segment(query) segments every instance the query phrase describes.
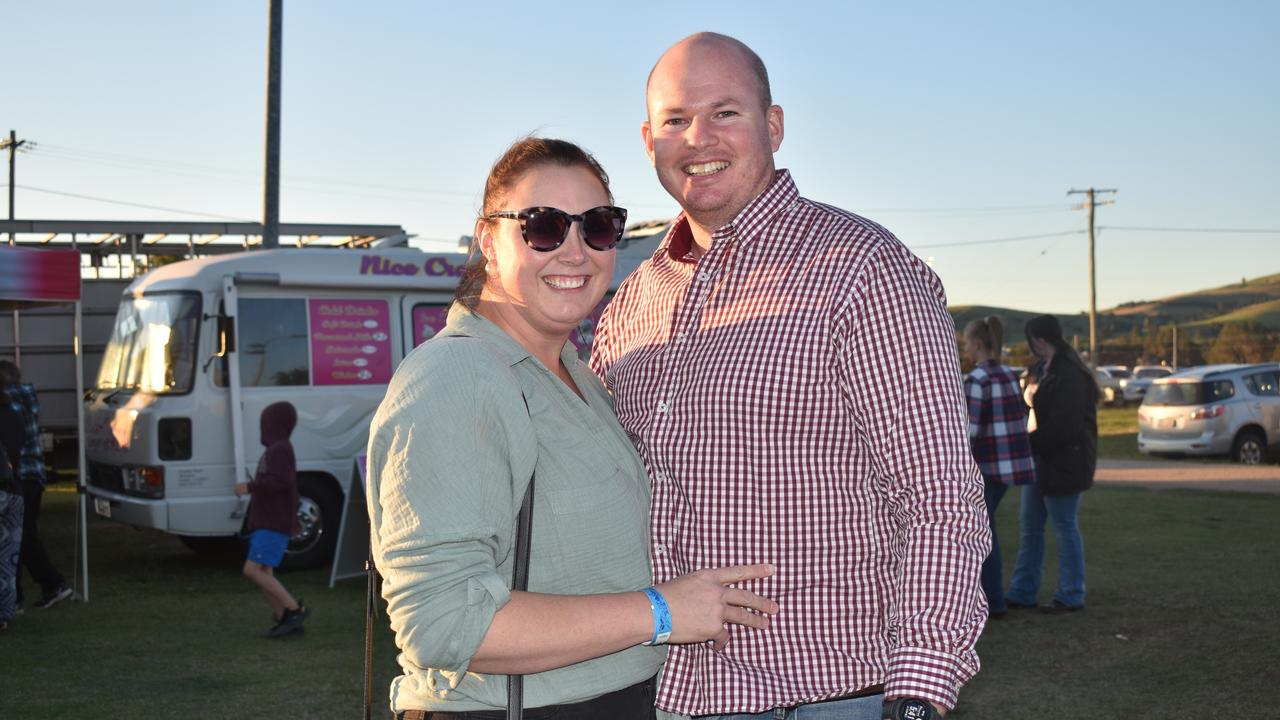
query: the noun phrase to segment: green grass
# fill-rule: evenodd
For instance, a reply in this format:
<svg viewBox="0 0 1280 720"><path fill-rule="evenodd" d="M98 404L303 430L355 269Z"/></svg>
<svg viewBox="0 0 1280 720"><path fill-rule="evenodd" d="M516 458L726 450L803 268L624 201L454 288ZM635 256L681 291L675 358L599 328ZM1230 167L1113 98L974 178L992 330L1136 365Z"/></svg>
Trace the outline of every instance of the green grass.
<svg viewBox="0 0 1280 720"><path fill-rule="evenodd" d="M965 689L954 717L976 719L1253 716L1248 712L1280 704L1280 624L1275 620L1274 599L1280 595L1280 574L1274 572L1276 527L1280 527L1280 497L1244 494L1100 487L1086 493L1080 517L1088 554L1089 607L1085 613L1053 617L1021 612L990 624L978 645L984 669ZM268 613L256 591L239 574L240 556L194 556L171 536L94 519L90 526L92 603L67 603L47 611L28 609L0 639L0 718L86 717L107 718L357 718L361 696L364 582L348 580L329 591L326 570L287 574L283 581L316 609L305 636L275 642L256 637L268 625ZM62 486L46 496L42 522L47 543L64 572L71 572L75 496ZM381 628L376 639L375 717L385 717L386 687L396 671L390 633ZM998 513L1007 574L1016 556L1018 493L1010 493ZM1049 599L1056 575L1052 536L1041 599Z"/></svg>
<svg viewBox="0 0 1280 720"><path fill-rule="evenodd" d="M1137 450L1137 406L1123 408L1103 407L1098 408L1098 457L1108 459L1125 459L1132 460L1151 459Z"/></svg>

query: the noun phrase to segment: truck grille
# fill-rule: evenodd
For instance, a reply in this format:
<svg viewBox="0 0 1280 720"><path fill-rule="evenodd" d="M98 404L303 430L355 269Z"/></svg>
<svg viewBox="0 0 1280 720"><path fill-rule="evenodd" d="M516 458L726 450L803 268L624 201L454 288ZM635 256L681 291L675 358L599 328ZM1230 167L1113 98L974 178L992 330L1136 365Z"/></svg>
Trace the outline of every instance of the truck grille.
<svg viewBox="0 0 1280 720"><path fill-rule="evenodd" d="M121 467L93 462L89 462L89 484L95 487L118 493L125 493Z"/></svg>

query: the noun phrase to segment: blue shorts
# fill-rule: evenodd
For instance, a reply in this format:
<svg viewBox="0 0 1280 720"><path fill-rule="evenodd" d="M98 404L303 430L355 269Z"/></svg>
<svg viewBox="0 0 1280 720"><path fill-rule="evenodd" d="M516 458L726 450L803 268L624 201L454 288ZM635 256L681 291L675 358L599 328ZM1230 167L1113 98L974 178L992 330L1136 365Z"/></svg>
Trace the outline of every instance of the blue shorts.
<svg viewBox="0 0 1280 720"><path fill-rule="evenodd" d="M254 562L274 568L279 566L283 558L290 537L283 533L259 528L251 533L248 560Z"/></svg>

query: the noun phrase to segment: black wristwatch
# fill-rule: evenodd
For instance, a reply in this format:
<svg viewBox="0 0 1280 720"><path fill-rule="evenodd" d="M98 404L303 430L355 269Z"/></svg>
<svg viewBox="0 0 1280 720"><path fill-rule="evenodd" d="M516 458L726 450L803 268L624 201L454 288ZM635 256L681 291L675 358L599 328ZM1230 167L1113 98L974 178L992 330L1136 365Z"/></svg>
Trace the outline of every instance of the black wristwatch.
<svg viewBox="0 0 1280 720"><path fill-rule="evenodd" d="M883 706L881 716L882 720L942 720L942 717L929 701L913 698L900 698L893 701L886 701Z"/></svg>

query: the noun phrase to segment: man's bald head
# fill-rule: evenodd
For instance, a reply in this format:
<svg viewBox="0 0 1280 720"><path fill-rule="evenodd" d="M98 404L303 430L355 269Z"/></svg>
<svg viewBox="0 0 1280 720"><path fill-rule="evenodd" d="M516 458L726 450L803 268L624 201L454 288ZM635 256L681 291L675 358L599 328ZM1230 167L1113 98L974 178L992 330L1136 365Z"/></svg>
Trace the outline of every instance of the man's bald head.
<svg viewBox="0 0 1280 720"><path fill-rule="evenodd" d="M666 51L655 64L648 77L646 88L646 97L655 73L662 64L664 59L673 52L700 45L716 45L732 49L740 55L755 77L760 97L761 107L767 110L772 104L770 85L767 70L761 58L746 44L735 38L715 32L699 32L682 39Z"/></svg>

